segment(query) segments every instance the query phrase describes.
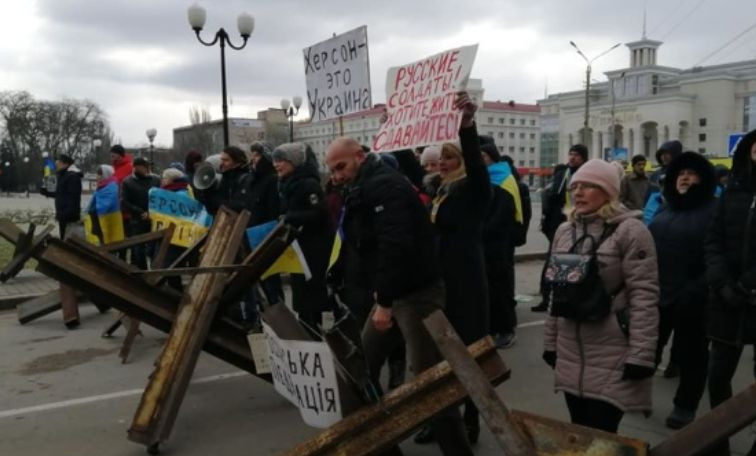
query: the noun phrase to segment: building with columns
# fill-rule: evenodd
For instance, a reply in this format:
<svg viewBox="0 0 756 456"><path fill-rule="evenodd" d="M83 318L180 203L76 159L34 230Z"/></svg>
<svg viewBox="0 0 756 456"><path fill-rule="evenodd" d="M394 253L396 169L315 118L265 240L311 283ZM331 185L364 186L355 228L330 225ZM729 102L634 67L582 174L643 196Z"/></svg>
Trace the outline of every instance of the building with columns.
<svg viewBox="0 0 756 456"><path fill-rule="evenodd" d="M585 89L549 95L537 103L541 106L541 162L546 166L565 161L569 145L584 142L589 149L591 157L621 158L625 151L628 159L637 154L643 154L653 160L659 145L667 140L678 139L683 143L684 150L693 150L712 157L727 156L729 135L756 129L756 60L681 69L664 66L658 63L658 52L662 42L644 38L626 45L629 50L629 67L605 72L608 81L590 85L588 127L585 141L583 129L585 114Z"/></svg>
<svg viewBox="0 0 756 456"><path fill-rule="evenodd" d="M493 137L500 152L513 158L516 166L525 174L540 167L540 129L539 106L531 104L523 104L512 101L484 101L484 91L481 79L470 79L468 83L468 91L473 99L480 107L475 116L479 134ZM351 136L362 144L371 145L380 127L380 119L384 111L384 105L378 104L372 109L343 116L341 120L337 119L319 122L302 121L295 124L295 140L307 143L311 146L322 163L325 151L332 140L342 135Z"/></svg>

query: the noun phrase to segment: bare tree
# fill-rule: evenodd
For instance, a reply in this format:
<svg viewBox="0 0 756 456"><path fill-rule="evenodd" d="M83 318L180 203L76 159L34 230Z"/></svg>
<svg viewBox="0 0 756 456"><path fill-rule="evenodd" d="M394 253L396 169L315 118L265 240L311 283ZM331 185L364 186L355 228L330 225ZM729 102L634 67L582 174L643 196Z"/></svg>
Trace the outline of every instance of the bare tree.
<svg viewBox="0 0 756 456"><path fill-rule="evenodd" d="M174 136L174 153L182 158L191 150L196 150L202 153L206 156L215 152L215 148L210 123L212 121L209 110L205 107L193 106L189 111L189 117L191 128L183 131L181 133Z"/></svg>

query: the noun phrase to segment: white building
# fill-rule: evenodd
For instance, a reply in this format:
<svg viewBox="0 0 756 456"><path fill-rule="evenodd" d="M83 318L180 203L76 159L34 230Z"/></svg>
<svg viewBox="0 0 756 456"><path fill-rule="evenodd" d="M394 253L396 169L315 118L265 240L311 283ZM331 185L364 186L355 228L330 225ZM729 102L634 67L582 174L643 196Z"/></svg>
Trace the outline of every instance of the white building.
<svg viewBox="0 0 756 456"><path fill-rule="evenodd" d="M680 69L662 66L657 63L657 52L663 42L645 39L627 44L630 52L629 67L606 72L607 82L591 84L589 95L589 116L587 140L583 141L583 128L585 113L585 89L551 95L538 102L541 108L542 163L546 166L565 160L569 145L585 142L592 157L612 158L614 149L621 153L626 149L628 159L637 153L653 158L658 147L664 141L678 139L683 143L684 150L691 150L712 156L726 156L729 135L754 129L756 125L756 60L709 66Z"/></svg>
<svg viewBox="0 0 756 456"><path fill-rule="evenodd" d="M540 133L539 106L517 103L513 101L504 102L496 101L484 101L484 91L481 79L470 79L468 83L468 91L475 102L479 104L476 120L479 134L493 137L500 152L512 157L517 167L527 174L531 168L540 168ZM384 110L384 105L378 104L373 109L343 116L341 121L337 119L315 123L299 122L295 124L295 140L309 143L321 161L328 145L332 140L342 135L353 137L362 144L371 145L380 127L379 121Z"/></svg>

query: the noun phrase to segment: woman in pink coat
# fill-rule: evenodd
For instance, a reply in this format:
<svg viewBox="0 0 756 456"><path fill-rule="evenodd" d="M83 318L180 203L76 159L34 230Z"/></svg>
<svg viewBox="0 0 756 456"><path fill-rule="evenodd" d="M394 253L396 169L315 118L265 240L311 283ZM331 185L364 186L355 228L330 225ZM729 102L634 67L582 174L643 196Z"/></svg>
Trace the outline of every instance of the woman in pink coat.
<svg viewBox="0 0 756 456"><path fill-rule="evenodd" d="M572 422L615 433L625 412L651 412L652 377L655 371L655 353L658 330L658 298L659 292L656 255L653 239L641 220L642 212L628 210L618 202L620 179L613 166L595 158L581 167L571 179L570 188L574 203L568 219L556 231L551 253L566 253L581 236L587 234L600 244L596 254L600 279L611 298L611 309L607 316L593 321L584 321L554 316L554 304L546 322L543 359L556 371L555 389L564 393ZM583 242L578 251L590 252L592 242Z"/></svg>

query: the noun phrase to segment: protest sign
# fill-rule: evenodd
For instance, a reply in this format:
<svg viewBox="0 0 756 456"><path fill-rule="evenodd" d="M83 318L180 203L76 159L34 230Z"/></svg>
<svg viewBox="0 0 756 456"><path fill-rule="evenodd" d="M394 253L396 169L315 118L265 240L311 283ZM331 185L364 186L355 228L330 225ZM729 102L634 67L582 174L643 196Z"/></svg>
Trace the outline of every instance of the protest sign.
<svg viewBox="0 0 756 456"><path fill-rule="evenodd" d="M192 245L203 235L207 232L212 222L212 217L205 209L201 203L185 194L157 188L152 188L149 192L148 208L150 217L152 232L167 228L172 223L176 225L171 244L183 247L188 247Z"/></svg>
<svg viewBox="0 0 756 456"><path fill-rule="evenodd" d="M264 332L268 346L269 368L272 375L276 391L299 408L302 417L305 423L313 427L326 428L341 420L341 406L333 356L326 342L282 340L267 324L263 323Z"/></svg>
<svg viewBox="0 0 756 456"><path fill-rule="evenodd" d="M367 38L367 27L363 26L314 45L303 50L309 107L313 122L335 118L347 114L372 108Z"/></svg>
<svg viewBox="0 0 756 456"><path fill-rule="evenodd" d="M466 88L477 51L477 44L449 50L403 66L389 68L386 80L386 102L388 119L381 127L373 142L372 149L376 152L385 152L447 142L457 141L461 116L454 106L455 93Z"/></svg>

